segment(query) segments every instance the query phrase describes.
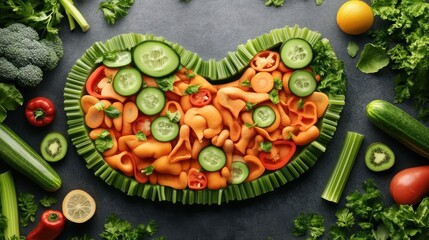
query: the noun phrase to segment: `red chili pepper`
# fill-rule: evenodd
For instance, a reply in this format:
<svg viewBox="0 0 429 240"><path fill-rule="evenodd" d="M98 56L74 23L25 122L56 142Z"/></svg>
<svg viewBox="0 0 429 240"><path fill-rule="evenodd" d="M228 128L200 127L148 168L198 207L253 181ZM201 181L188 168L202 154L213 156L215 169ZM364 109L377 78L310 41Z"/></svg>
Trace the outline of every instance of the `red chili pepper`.
<svg viewBox="0 0 429 240"><path fill-rule="evenodd" d="M63 215L60 211L56 210L47 210L41 215L41 219L35 228L27 235L26 240L53 240L57 238L62 232L64 228L65 223L65 219Z"/></svg>
<svg viewBox="0 0 429 240"><path fill-rule="evenodd" d="M208 180L206 175L202 172L197 169L193 168L191 168L188 173L188 186L190 189L199 190L204 189L208 186L207 185Z"/></svg>
<svg viewBox="0 0 429 240"><path fill-rule="evenodd" d="M266 170L276 170L286 165L292 157L296 150L296 144L291 141L280 140L274 142L270 152L262 152L260 155L260 159Z"/></svg>
<svg viewBox="0 0 429 240"><path fill-rule="evenodd" d="M25 114L27 119L31 125L39 127L42 126L46 126L48 125L54 120L56 109L52 101L44 97L38 97L31 99L27 104L25 110Z"/></svg>

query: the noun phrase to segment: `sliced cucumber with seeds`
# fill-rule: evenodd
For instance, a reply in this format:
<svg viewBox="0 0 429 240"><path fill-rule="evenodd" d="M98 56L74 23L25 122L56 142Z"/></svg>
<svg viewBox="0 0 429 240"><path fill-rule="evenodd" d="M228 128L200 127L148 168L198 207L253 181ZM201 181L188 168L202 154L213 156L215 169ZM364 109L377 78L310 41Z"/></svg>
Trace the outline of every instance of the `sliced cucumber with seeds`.
<svg viewBox="0 0 429 240"><path fill-rule="evenodd" d="M163 91L156 87L146 87L137 95L136 100L136 104L139 109L143 114L151 116L157 114L162 111L166 103L166 98L163 92Z"/></svg>
<svg viewBox="0 0 429 240"><path fill-rule="evenodd" d="M307 66L312 62L313 58L313 50L310 44L306 40L299 38L291 38L282 44L280 49L280 53L281 59L286 66L292 69L299 69L303 68Z"/></svg>
<svg viewBox="0 0 429 240"><path fill-rule="evenodd" d="M135 94L141 89L143 81L141 73L135 68L121 68L116 74L114 79L113 82L113 87L115 91L119 94L123 96L130 96Z"/></svg>
<svg viewBox="0 0 429 240"><path fill-rule="evenodd" d="M292 73L288 82L288 86L291 92L295 95L299 97L305 97L310 95L316 90L317 86L317 82L314 77L313 74L308 71L304 70L297 70Z"/></svg>
<svg viewBox="0 0 429 240"><path fill-rule="evenodd" d="M233 161L231 165L232 171L231 169L232 176L232 180L231 184L239 184L245 181L249 175L249 168L246 163L239 161Z"/></svg>
<svg viewBox="0 0 429 240"><path fill-rule="evenodd" d="M129 51L123 50L125 51L118 51L111 53L112 57L111 58L107 58L103 60L103 63L106 67L115 68L121 67L129 65L132 61L132 56L130 51Z"/></svg>
<svg viewBox="0 0 429 240"><path fill-rule="evenodd" d="M151 124L150 130L153 137L157 140L161 142L168 142L173 140L178 136L180 128L179 124L177 122L173 122L166 116L160 116L156 118L155 118Z"/></svg>
<svg viewBox="0 0 429 240"><path fill-rule="evenodd" d="M165 43L158 41L153 40L149 41L145 41L137 45L133 50L132 55L133 61L136 67L145 74L152 77L161 77L166 76L172 73L178 69L180 64L180 57L175 50Z"/></svg>
<svg viewBox="0 0 429 240"><path fill-rule="evenodd" d="M264 128L264 127L268 127L274 123L276 116L275 112L274 111L271 107L266 105L263 105L256 108L255 108L252 115L252 119L256 125L256 126Z"/></svg>
<svg viewBox="0 0 429 240"><path fill-rule="evenodd" d="M198 161L200 165L204 170L212 172L217 171L221 169L225 166L226 162L226 155L225 153L222 149L215 146L210 145L201 150L198 156Z"/></svg>

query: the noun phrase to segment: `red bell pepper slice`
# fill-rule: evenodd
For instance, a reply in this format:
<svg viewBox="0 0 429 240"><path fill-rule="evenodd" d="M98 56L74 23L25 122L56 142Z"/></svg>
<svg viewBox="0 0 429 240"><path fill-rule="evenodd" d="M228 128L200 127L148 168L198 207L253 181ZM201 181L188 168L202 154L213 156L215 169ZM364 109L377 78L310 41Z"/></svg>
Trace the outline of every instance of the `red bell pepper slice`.
<svg viewBox="0 0 429 240"><path fill-rule="evenodd" d="M46 126L50 124L54 119L56 110L55 106L52 101L47 98L43 97L38 97L31 99L26 105L25 111L25 115L29 123L34 126L39 127Z"/></svg>
<svg viewBox="0 0 429 240"><path fill-rule="evenodd" d="M190 189L199 190L205 189L207 187L207 183L208 181L207 177L204 173L199 170L195 168L191 168L188 173L188 186Z"/></svg>
<svg viewBox="0 0 429 240"><path fill-rule="evenodd" d="M90 75L87 80L85 87L88 94L93 96L99 99L102 99L101 93L101 89L98 86L99 82L105 77L105 66L103 65L101 65L95 69Z"/></svg>
<svg viewBox="0 0 429 240"><path fill-rule="evenodd" d="M253 57L250 62L250 67L251 67L257 71L270 72L274 70L279 66L280 60L280 56L277 52L271 51L262 51Z"/></svg>
<svg viewBox="0 0 429 240"><path fill-rule="evenodd" d="M296 150L296 144L291 141L281 140L279 140L274 142L270 152L261 152L260 155L260 159L266 170L276 170L286 165L287 164L294 154Z"/></svg>

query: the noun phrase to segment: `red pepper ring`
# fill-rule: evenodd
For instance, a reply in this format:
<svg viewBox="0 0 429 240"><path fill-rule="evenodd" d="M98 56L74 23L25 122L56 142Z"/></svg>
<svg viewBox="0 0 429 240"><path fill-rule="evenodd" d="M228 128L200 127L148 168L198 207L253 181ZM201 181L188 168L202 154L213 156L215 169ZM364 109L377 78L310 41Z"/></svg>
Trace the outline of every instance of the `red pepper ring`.
<svg viewBox="0 0 429 240"><path fill-rule="evenodd" d="M26 240L53 240L57 238L62 232L64 228L65 223L65 219L61 211L55 210L46 210L41 216L40 220L36 227L26 236Z"/></svg>
<svg viewBox="0 0 429 240"><path fill-rule="evenodd" d="M268 72L274 71L279 66L280 62L280 57L279 53L272 51L266 50L268 51L264 51L260 52L253 57L250 62L250 67L251 67L257 71Z"/></svg>
<svg viewBox="0 0 429 240"><path fill-rule="evenodd" d="M282 140L277 140L279 141L274 141L270 152L261 152L260 155L260 160L264 166L266 170L276 170L286 165L292 157L294 154L296 150L296 146L294 142L290 141Z"/></svg>
<svg viewBox="0 0 429 240"><path fill-rule="evenodd" d="M27 119L30 124L37 127L46 126L50 124L54 120L55 116L56 109L55 106L52 101L47 98L43 97L38 97L31 99L26 105L25 111L25 115Z"/></svg>
<svg viewBox="0 0 429 240"><path fill-rule="evenodd" d="M195 168L191 168L188 173L188 186L190 189L199 190L205 189L207 187L207 183L208 181L207 177L204 173L199 170Z"/></svg>

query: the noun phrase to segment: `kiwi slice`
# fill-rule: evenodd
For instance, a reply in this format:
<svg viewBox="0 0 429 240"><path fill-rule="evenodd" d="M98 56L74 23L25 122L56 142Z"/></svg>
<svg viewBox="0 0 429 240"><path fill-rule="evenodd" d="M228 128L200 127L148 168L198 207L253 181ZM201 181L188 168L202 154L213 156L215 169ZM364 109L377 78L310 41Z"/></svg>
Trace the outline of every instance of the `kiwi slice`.
<svg viewBox="0 0 429 240"><path fill-rule="evenodd" d="M61 133L57 132L51 132L46 135L43 139L40 146L40 150L43 158L47 161L52 162L56 162L64 158L66 154L68 146L67 140L66 139Z"/></svg>
<svg viewBox="0 0 429 240"><path fill-rule="evenodd" d="M372 143L367 149L365 155L365 163L368 168L373 171L377 172L384 171L389 169L394 165L395 159L395 155L393 151L386 145L382 143L378 142L374 143Z"/></svg>

